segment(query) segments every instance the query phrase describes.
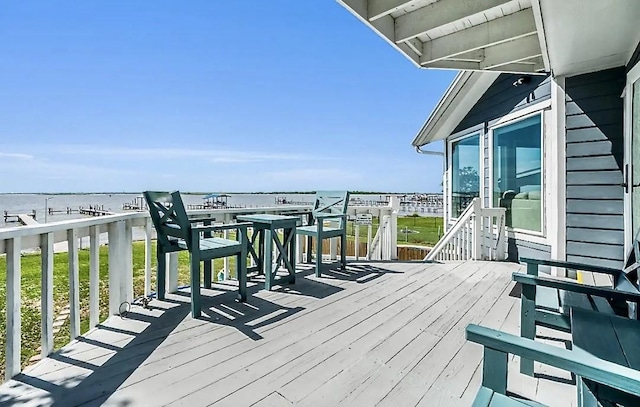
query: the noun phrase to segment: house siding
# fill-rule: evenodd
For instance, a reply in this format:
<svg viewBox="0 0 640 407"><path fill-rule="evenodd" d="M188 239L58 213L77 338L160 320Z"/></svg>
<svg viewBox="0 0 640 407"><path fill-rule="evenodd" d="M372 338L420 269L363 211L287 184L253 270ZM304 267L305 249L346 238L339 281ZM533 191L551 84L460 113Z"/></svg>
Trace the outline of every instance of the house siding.
<svg viewBox="0 0 640 407"><path fill-rule="evenodd" d="M566 244L567 260L617 268L622 266L624 255L624 191L622 185L623 180L624 154L623 124L624 104L620 97L625 85L625 68L621 67L567 78L565 83L566 99Z"/></svg>
<svg viewBox="0 0 640 407"><path fill-rule="evenodd" d="M513 83L524 75L512 74L501 74L479 100L460 123L454 131L456 133L482 123L488 123L500 118L510 113L517 111L544 100L550 99L551 92L550 77L537 75L530 76L531 80L529 83L518 86L513 86Z"/></svg>
<svg viewBox="0 0 640 407"><path fill-rule="evenodd" d="M550 76L530 76L531 82L517 86L513 86L514 82L523 76L519 74L501 74L494 82L455 129L454 133L463 132L479 125L485 125L482 132L484 157L482 174L483 178L482 196L484 205L489 206L490 189L489 170L490 163L488 146L489 146L487 127L492 123L506 115L520 110L537 103L550 99L551 95L551 87ZM515 262L520 256L541 259L550 259L551 246L537 244L524 240L509 238L508 243L508 258Z"/></svg>

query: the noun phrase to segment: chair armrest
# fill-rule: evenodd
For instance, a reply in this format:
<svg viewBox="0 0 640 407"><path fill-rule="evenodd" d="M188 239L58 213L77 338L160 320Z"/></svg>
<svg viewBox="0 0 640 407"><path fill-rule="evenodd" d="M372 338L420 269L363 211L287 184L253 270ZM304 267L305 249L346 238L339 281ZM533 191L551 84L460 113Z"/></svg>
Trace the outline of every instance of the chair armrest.
<svg viewBox="0 0 640 407"><path fill-rule="evenodd" d="M640 293L635 293L613 289L605 287L597 287L555 279L535 276L519 273L512 273L512 280L526 285L541 286L559 289L574 292L602 297L622 300L634 302L640 302Z"/></svg>
<svg viewBox="0 0 640 407"><path fill-rule="evenodd" d="M253 224L249 222L240 222L238 223L225 224L221 225L193 226L191 229L196 232L205 232L225 230L236 229L245 229Z"/></svg>
<svg viewBox="0 0 640 407"><path fill-rule="evenodd" d="M569 262L556 260L545 260L526 258L519 258L520 262L540 266L545 266L558 267L570 269L575 270L581 270L612 275L616 275L622 272L620 271L622 270L610 268L586 264Z"/></svg>
<svg viewBox="0 0 640 407"><path fill-rule="evenodd" d="M488 348L501 352L520 356L520 357L533 360L571 372L577 375L608 386L640 398L640 372L596 357L585 352L572 351L480 326L471 324L466 327L466 340L480 344Z"/></svg>

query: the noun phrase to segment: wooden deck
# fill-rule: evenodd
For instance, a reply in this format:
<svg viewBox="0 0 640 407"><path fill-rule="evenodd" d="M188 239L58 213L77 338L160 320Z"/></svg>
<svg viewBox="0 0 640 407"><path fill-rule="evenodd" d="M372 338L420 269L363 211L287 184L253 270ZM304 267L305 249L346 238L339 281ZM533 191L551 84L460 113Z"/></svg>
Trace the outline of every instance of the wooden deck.
<svg viewBox="0 0 640 407"><path fill-rule="evenodd" d="M126 318L112 317L99 327L0 387L0 405L57 405L158 406L162 405L305 406L469 406L480 384L482 350L479 345L464 342L464 328L472 322L514 333L519 333L519 299L511 280L511 273L521 268L518 264L489 262L455 262L439 264L390 262L378 263L350 263L347 272L329 272L320 279L314 277L311 270L301 270L295 285L268 292L261 289L262 284L251 285L249 303L234 303L234 287L219 285L217 290L204 290L203 307L208 317L194 321L189 315L188 293L173 294L165 301L152 301L151 311L135 306ZM575 389L568 374L538 369L539 379L519 375L515 358L510 373L510 390L553 406L575 405Z"/></svg>

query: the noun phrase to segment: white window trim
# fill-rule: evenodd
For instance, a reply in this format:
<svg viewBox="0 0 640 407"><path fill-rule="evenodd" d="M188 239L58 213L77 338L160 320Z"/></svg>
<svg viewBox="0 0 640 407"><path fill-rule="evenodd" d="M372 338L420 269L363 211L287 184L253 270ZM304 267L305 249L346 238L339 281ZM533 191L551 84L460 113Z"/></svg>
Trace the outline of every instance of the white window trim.
<svg viewBox="0 0 640 407"><path fill-rule="evenodd" d="M546 174L544 162L545 154L545 120L543 112L545 107L550 105L550 100L548 100L509 115L504 116L503 118L488 128L488 151L491 159L488 164L489 174L489 207L494 208L493 183L494 176L493 161L493 134L494 130L510 125L537 115L539 115L541 120L541 132L540 136L541 140L541 198L542 202L541 209L541 232L509 227L505 227L507 231L514 234L517 239L531 240L530 237L539 237L543 239L542 243L547 243L545 236L546 226L545 216L546 198L545 192L546 190L545 174Z"/></svg>
<svg viewBox="0 0 640 407"><path fill-rule="evenodd" d="M633 98L633 84L640 79L640 62L627 73L625 87L622 96L624 99L624 145L625 167L629 163L628 171L622 172L625 178L623 182L627 182L631 184L633 183L632 175L633 171L632 154L632 120L633 108L632 104ZM629 187L629 194L625 189L624 198L624 243L625 253L631 249L633 237L632 222L632 200L633 188Z"/></svg>
<svg viewBox="0 0 640 407"><path fill-rule="evenodd" d="M474 130L474 131L453 137L447 140L447 152L448 172L447 177L448 189L446 198L448 207L446 215L448 216L449 222L453 222L457 221L458 217L453 217L452 210L452 199L453 197L452 182L453 167L452 156L453 149L452 144L474 136L479 136L479 157L478 155L479 163L479 191L480 199L483 199L484 177L483 154L484 156L484 132L481 130Z"/></svg>

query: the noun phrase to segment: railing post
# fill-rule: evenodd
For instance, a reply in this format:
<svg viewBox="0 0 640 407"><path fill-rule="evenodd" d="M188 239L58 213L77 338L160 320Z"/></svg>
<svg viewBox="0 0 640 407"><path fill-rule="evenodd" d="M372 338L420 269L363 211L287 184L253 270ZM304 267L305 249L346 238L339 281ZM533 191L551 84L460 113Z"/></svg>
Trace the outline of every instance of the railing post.
<svg viewBox="0 0 640 407"><path fill-rule="evenodd" d="M53 321L54 315L53 292L53 281L54 235L52 231L41 235L41 328L41 356L44 360L53 350Z"/></svg>
<svg viewBox="0 0 640 407"><path fill-rule="evenodd" d="M482 215L479 209L479 201L475 199L473 203L474 207L474 213L472 216L473 228L472 232L473 246L473 260L480 260L482 257L482 231L481 229Z"/></svg>
<svg viewBox="0 0 640 407"><path fill-rule="evenodd" d="M330 260L333 261L337 260L337 253L338 239L336 238L330 238L329 241Z"/></svg>
<svg viewBox="0 0 640 407"><path fill-rule="evenodd" d="M166 253L167 262L166 260L167 267L166 271L167 279L166 277L167 285L167 292L174 293L178 291L178 252Z"/></svg>
<svg viewBox="0 0 640 407"><path fill-rule="evenodd" d="M15 237L7 241L7 254L6 263L7 269L6 288L7 292L6 315L6 351L5 380L11 378L20 372L21 364L21 237Z"/></svg>
<svg viewBox="0 0 640 407"><path fill-rule="evenodd" d="M148 217L145 222L145 265L144 288L144 295L148 297L151 293L151 275L152 253L152 226L151 222Z"/></svg>
<svg viewBox="0 0 640 407"><path fill-rule="evenodd" d="M354 233L355 237L354 242L354 250L355 260L358 261L359 259L359 242L360 244L359 238L360 240L359 231L359 224L358 224L354 222Z"/></svg>
<svg viewBox="0 0 640 407"><path fill-rule="evenodd" d="M118 315L120 312L120 306L123 299L121 296L121 282L125 267L125 259L123 255L124 237L125 228L124 221L117 221L109 224L108 229L108 237L109 243L108 247L109 281L109 311L111 315Z"/></svg>
<svg viewBox="0 0 640 407"><path fill-rule="evenodd" d="M229 279L229 274L230 266L229 257L225 257L223 261L224 265L223 274L224 272L224 279L225 281ZM223 234L225 239L229 239L230 233L228 229L223 231ZM225 224L230 223L230 217L228 214L224 216L224 222Z"/></svg>
<svg viewBox="0 0 640 407"><path fill-rule="evenodd" d="M69 290L70 322L70 334L72 340L80 336L80 311L79 288L78 238L77 229L69 229L67 232L68 258Z"/></svg>
<svg viewBox="0 0 640 407"><path fill-rule="evenodd" d="M390 226L390 249L391 251L390 256L390 260L398 260L397 239L398 234L397 230L397 226L398 212L400 208L400 199L396 196L391 196L389 204L391 208Z"/></svg>
<svg viewBox="0 0 640 407"><path fill-rule="evenodd" d="M90 242L89 245L90 251L89 255L90 259L89 294L90 321L89 325L90 329L95 327L99 322L99 282L100 284L99 271L100 260L99 258L100 248L99 239L100 235L99 230L99 226L90 226L89 237Z"/></svg>
<svg viewBox="0 0 640 407"><path fill-rule="evenodd" d="M123 300L131 303L134 297L133 288L133 247L132 220L125 220L125 227L124 250L125 263L123 283L121 287Z"/></svg>

